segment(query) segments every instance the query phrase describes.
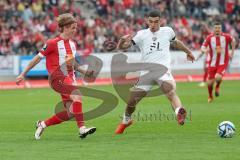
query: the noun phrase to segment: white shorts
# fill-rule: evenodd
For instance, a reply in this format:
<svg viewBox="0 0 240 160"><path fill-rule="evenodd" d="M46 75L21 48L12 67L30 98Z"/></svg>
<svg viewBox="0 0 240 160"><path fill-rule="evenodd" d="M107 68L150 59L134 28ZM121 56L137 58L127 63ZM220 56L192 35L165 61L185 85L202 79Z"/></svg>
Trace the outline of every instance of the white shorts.
<svg viewBox="0 0 240 160"><path fill-rule="evenodd" d="M143 90L147 92L148 91L150 91L154 84L159 84L157 85L161 86L162 82L167 81L172 81L176 82L175 81L172 75L170 70L168 70L163 76L156 78L149 78L148 80L144 80L140 77L136 84L135 84L133 89L136 88L134 89L139 89Z"/></svg>

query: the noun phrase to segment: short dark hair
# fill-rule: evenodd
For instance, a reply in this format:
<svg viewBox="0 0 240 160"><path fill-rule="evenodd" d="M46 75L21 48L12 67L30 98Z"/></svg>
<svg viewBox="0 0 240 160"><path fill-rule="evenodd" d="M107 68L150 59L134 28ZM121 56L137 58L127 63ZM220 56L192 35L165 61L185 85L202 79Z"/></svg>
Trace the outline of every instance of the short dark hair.
<svg viewBox="0 0 240 160"><path fill-rule="evenodd" d="M153 10L148 13L148 17L159 17L160 18L161 17L161 13L157 10Z"/></svg>
<svg viewBox="0 0 240 160"><path fill-rule="evenodd" d="M216 25L222 25L220 21L214 21L213 25L215 26Z"/></svg>

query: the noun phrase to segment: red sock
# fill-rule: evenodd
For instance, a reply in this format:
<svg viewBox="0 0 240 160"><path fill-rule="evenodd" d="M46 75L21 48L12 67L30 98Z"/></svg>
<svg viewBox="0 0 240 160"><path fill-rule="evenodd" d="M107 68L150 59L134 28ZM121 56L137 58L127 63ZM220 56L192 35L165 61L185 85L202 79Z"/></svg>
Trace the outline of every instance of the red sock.
<svg viewBox="0 0 240 160"><path fill-rule="evenodd" d="M82 103L80 102L73 102L71 107L72 107L71 113L74 115L76 121L79 128L83 126L84 126L84 122L82 110Z"/></svg>
<svg viewBox="0 0 240 160"><path fill-rule="evenodd" d="M66 121L70 119L69 115L68 115L67 111L64 111L60 112L54 115L48 119L46 120L45 121L46 126L49 126L58 124L64 122L62 121Z"/></svg>
<svg viewBox="0 0 240 160"><path fill-rule="evenodd" d="M204 70L203 82L206 82L208 74L207 72L207 68L205 69Z"/></svg>
<svg viewBox="0 0 240 160"><path fill-rule="evenodd" d="M213 86L212 85L208 85L208 89L209 97L213 98L211 97L213 97L212 94Z"/></svg>

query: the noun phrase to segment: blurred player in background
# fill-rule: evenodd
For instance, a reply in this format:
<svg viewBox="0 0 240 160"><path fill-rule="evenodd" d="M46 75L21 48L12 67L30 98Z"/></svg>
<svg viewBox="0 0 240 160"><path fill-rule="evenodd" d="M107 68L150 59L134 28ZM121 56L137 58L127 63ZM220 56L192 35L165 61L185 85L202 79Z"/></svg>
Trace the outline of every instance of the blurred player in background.
<svg viewBox="0 0 240 160"><path fill-rule="evenodd" d="M220 85L222 81L222 78L228 66L229 60L229 59L233 57L235 48L235 42L234 38L230 35L222 32L222 27L220 22L216 21L214 24L214 33L211 34L207 36L207 37L203 43L201 49L201 53L198 57L197 59L199 59L203 54L207 54L208 49L209 50L208 54L210 58L209 62L208 73L208 94L209 92L208 102L212 102L213 101L213 97L212 93L214 85L215 81L216 82L215 91L215 96L217 97L221 94L219 93L220 89ZM229 49L230 45L232 49L230 53Z"/></svg>
<svg viewBox="0 0 240 160"><path fill-rule="evenodd" d="M85 138L88 134L92 134L96 131L95 127L86 128L84 125L84 120L82 110L82 105L81 94L75 84L76 84L74 72L76 70L87 76L91 76L93 73L93 71L85 71L79 66L75 60L76 52L76 44L71 40L74 36L76 32L77 28L77 24L76 20L71 14L67 13L61 15L57 18L57 22L60 30L60 35L52 39L49 39L41 50L32 60L25 69L16 79L16 83L19 84L24 78L28 71L38 64L43 57L46 57L46 66L49 73L51 87L56 91L61 94L63 105L64 103L64 110L43 121L38 121L36 125L37 129L35 133L35 139L39 140L45 128L54 125L59 124L65 121L69 120L74 117L77 123L79 130L80 138Z"/></svg>
<svg viewBox="0 0 240 160"><path fill-rule="evenodd" d="M199 83L199 87L205 87L207 80L208 72L208 68L210 57L208 54L206 54L205 58L204 56L203 69L203 78L202 82ZM201 30L201 34L204 38L205 39L211 32L207 24L202 24ZM210 51L208 49L207 53Z"/></svg>
<svg viewBox="0 0 240 160"><path fill-rule="evenodd" d="M204 74L203 72L203 78L202 82L199 83L199 87L205 87L207 81L208 71L209 60L208 59L208 54L207 54L204 60L203 69Z"/></svg>
<svg viewBox="0 0 240 160"><path fill-rule="evenodd" d="M159 11L151 11L148 15L147 20L149 28L138 31L135 36L130 35L126 35L122 37L119 41L118 45L118 49L123 50L127 49L133 45L137 45L140 49L142 54L142 62L147 63L153 64L157 64L161 65L165 67L167 71L163 76L157 77L148 77L149 79L148 84L142 83L145 82L141 77L145 72L141 70L141 75L136 85L131 89L130 97L128 102L126 108L122 121L119 125L115 132L117 134L121 134L124 132L125 128L132 124L131 116L135 109L137 103L144 97L145 97L152 87L154 83L158 84L163 92L169 100L176 115L179 125L183 125L186 117L187 113L182 104L176 92L176 84L174 79L171 73L170 67L171 57L169 49L171 44L174 48L179 49L185 52L188 60L194 61L195 59L190 50L180 41L175 38L175 33L171 27L160 27L161 17Z"/></svg>

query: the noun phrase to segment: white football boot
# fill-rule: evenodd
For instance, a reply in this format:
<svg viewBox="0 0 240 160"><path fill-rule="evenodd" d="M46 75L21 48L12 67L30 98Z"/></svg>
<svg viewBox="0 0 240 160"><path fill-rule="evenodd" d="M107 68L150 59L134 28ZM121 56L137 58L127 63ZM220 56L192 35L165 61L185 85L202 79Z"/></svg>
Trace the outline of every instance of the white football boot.
<svg viewBox="0 0 240 160"><path fill-rule="evenodd" d="M38 140L40 139L42 134L44 130L45 127L46 129L46 124L45 126L44 121L37 121L36 124L36 130L35 135L35 139Z"/></svg>
<svg viewBox="0 0 240 160"><path fill-rule="evenodd" d="M91 127L87 128L84 126L82 126L79 130L79 136L81 139L86 138L86 137L88 134L92 134L96 131L96 127Z"/></svg>

